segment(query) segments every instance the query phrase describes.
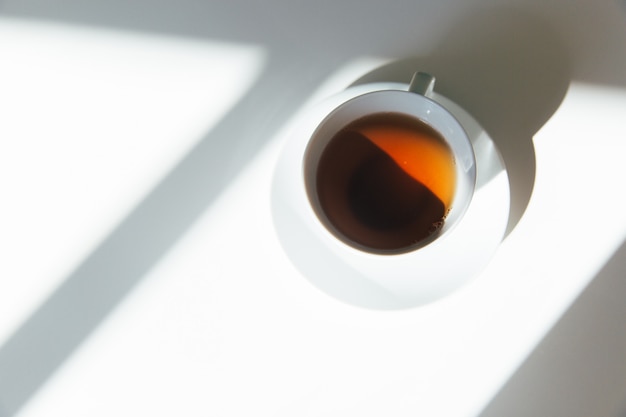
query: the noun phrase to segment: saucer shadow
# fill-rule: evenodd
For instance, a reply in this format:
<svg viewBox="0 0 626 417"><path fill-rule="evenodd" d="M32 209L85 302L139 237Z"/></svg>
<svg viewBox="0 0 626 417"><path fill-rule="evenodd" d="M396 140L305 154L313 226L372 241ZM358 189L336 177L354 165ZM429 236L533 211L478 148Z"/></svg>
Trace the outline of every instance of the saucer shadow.
<svg viewBox="0 0 626 417"><path fill-rule="evenodd" d="M525 212L533 190L536 166L533 137L555 112L564 98L571 79L569 60L565 47L547 23L525 12L507 9L490 9L465 17L456 23L434 52L427 56L411 57L392 62L375 69L355 81L352 85L380 82L408 82L415 71L425 71L435 75L437 81L435 90L458 104L472 115L490 135L500 152L505 164L510 183L511 197L510 215L505 236L513 230Z"/></svg>

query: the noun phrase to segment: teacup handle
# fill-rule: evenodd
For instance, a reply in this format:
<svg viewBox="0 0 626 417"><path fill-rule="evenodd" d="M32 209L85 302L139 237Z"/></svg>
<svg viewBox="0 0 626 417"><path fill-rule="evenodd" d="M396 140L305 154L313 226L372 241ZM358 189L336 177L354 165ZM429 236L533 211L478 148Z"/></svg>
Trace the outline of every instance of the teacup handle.
<svg viewBox="0 0 626 417"><path fill-rule="evenodd" d="M435 77L430 74L423 72L416 72L413 76L411 81L409 85L408 91L422 95L426 97L432 97L435 81Z"/></svg>

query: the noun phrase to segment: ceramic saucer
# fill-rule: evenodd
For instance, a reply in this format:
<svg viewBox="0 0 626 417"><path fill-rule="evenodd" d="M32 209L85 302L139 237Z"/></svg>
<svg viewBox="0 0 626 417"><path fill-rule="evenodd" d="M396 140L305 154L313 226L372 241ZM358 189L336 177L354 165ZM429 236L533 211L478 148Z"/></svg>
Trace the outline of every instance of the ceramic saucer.
<svg viewBox="0 0 626 417"><path fill-rule="evenodd" d="M477 275L489 262L503 238L508 221L510 197L508 177L501 157L492 139L473 117L452 101L435 92L431 98L449 110L463 126L472 142L476 158L477 177L475 193L464 217L450 233L422 248L405 254L387 255L364 253L341 242L322 226L311 207L305 191L302 163L308 139L326 114L343 102L359 95L378 90L407 90L408 85L399 83L373 83L351 87L302 112L295 120L279 157L272 185L272 214L278 237L287 255L302 275L316 287L336 299L362 307L378 309L398 309L414 307L435 301L461 287Z"/></svg>

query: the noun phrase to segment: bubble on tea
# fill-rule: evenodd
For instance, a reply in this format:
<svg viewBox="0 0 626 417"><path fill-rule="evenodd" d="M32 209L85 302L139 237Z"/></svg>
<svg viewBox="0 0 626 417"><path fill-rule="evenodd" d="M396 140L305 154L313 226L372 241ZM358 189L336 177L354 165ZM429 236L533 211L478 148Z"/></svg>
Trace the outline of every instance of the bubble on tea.
<svg viewBox="0 0 626 417"><path fill-rule="evenodd" d="M316 191L323 219L329 228L347 243L375 251L401 251L416 245L441 230L453 199L456 184L454 158L451 150L439 133L418 119L406 115L391 113L381 113L363 117L351 123L333 136L321 155L317 168Z"/></svg>

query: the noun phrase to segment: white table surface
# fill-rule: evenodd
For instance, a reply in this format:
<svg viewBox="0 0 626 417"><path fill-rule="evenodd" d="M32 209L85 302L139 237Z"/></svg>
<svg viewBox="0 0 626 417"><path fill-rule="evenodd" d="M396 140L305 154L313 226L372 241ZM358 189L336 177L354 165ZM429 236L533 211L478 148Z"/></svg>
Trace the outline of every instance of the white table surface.
<svg viewBox="0 0 626 417"><path fill-rule="evenodd" d="M497 2L322 1L303 4L277 0L257 4L244 2L58 1L0 1L0 412L0 416L169 416L468 416L513 415L622 416L626 409L626 308L622 307L626 226L625 167L626 134L626 4L617 1ZM512 190L509 232L489 266L469 284L449 297L417 309L379 312L344 304L316 289L294 267L278 242L271 217L270 184L289 121L317 101L361 79L395 81L416 65L437 74L439 90L469 110L491 134L506 162Z"/></svg>

